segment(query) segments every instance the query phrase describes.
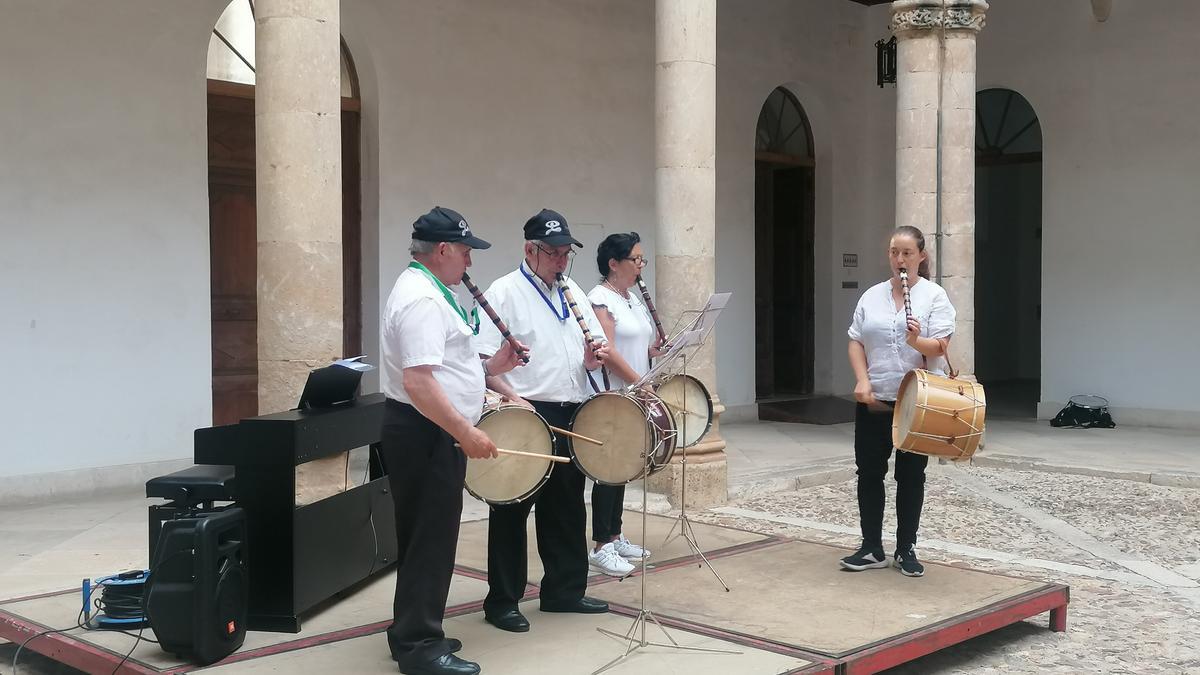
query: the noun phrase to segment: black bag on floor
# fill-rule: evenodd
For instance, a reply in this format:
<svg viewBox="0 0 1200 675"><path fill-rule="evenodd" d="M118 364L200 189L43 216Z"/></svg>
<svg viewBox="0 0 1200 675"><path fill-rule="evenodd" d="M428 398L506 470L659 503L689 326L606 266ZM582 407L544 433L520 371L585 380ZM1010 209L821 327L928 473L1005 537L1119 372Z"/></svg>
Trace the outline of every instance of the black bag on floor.
<svg viewBox="0 0 1200 675"><path fill-rule="evenodd" d="M1068 403L1050 422L1051 426L1058 427L1089 428L1114 428L1115 424L1108 410L1108 401L1102 397L1091 395L1072 396Z"/></svg>

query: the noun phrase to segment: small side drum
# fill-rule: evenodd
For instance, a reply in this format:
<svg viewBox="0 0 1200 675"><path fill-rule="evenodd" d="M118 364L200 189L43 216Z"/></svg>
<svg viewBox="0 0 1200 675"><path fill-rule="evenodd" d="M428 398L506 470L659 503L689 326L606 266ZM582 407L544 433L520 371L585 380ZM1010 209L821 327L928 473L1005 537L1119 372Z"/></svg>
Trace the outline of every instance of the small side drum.
<svg viewBox="0 0 1200 675"><path fill-rule="evenodd" d="M534 494L549 478L553 464L550 460L503 454L494 459L468 459L465 482L468 493L489 504L499 505L520 502ZM553 439L548 425L540 415L526 407L510 404L486 409L477 425L498 447L553 456Z"/></svg>
<svg viewBox="0 0 1200 675"><path fill-rule="evenodd" d="M906 374L901 384L893 418L893 445L902 450L956 461L969 459L976 451L982 439L985 426L986 401L983 387L978 383L941 376L918 368Z"/></svg>
<svg viewBox="0 0 1200 675"><path fill-rule="evenodd" d="M699 442L711 428L713 417L713 405L711 395L701 381L689 375L673 375L656 389L656 393L667 406L674 419L674 426L680 433L679 446L690 447Z"/></svg>
<svg viewBox="0 0 1200 675"><path fill-rule="evenodd" d="M612 485L621 485L655 472L668 464L676 448L676 432L671 418L662 402L653 394L638 391L633 393L617 392L604 392L595 395L580 405L572 417L570 431L603 442L602 446L573 438L569 438L572 457L579 468L584 474L598 483Z"/></svg>

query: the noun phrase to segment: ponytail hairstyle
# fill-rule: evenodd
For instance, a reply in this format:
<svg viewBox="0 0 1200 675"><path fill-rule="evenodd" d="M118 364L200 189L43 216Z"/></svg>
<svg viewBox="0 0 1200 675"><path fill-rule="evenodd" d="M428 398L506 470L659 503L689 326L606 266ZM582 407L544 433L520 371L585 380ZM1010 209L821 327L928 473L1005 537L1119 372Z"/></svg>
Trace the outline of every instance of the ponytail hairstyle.
<svg viewBox="0 0 1200 675"><path fill-rule="evenodd" d="M896 228L891 237L900 236L905 236L913 238L917 244L918 252L925 252L926 248L925 239L921 230L914 226L905 225ZM929 281L930 276L928 256L920 263L917 273L921 277Z"/></svg>

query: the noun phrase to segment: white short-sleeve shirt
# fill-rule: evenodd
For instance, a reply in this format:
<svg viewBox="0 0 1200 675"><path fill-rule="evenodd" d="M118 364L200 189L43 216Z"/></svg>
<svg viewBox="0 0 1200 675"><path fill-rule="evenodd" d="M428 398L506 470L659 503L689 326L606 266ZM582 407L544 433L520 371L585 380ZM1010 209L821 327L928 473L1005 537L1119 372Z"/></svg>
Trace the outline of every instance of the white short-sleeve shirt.
<svg viewBox="0 0 1200 675"><path fill-rule="evenodd" d="M558 402L582 402L592 394L584 364L583 333L569 308L565 309L557 288L548 287L522 263L518 269L496 280L484 293L487 300L515 338L530 348L532 355L529 363L502 375L518 395L527 400ZM605 342L605 335L582 289L569 277L566 282L594 340ZM490 321L483 321L475 343L478 353L491 356L499 349L504 338ZM599 375L594 377L598 386L603 387Z"/></svg>
<svg viewBox="0 0 1200 675"><path fill-rule="evenodd" d="M944 357L926 358L906 343L906 317L903 305L898 311L892 295L892 286L890 279L866 290L859 299L848 332L849 338L863 344L866 354L869 380L875 397L880 400L895 401L903 376L913 369L924 368L939 374L943 373ZM930 280L920 279L910 287L910 301L913 315L921 323L921 336L935 338L950 337L954 332L956 312L943 288Z"/></svg>
<svg viewBox="0 0 1200 675"><path fill-rule="evenodd" d="M411 367L428 365L433 367L434 378L444 391L453 407L473 425L477 422L482 413L485 385L482 365L473 343L473 330L449 305L439 289L420 271L409 268L400 274L387 301L383 315L382 368L384 376L382 390L388 398L412 405L412 401L403 386L403 369Z"/></svg>
<svg viewBox="0 0 1200 675"><path fill-rule="evenodd" d="M637 293L630 292L627 298L603 285L597 285L588 294L588 299L592 305L605 307L614 320L614 348L638 375L644 375L649 369L649 348L653 341L655 331L651 316ZM610 373L610 386L614 389L630 385L613 373Z"/></svg>

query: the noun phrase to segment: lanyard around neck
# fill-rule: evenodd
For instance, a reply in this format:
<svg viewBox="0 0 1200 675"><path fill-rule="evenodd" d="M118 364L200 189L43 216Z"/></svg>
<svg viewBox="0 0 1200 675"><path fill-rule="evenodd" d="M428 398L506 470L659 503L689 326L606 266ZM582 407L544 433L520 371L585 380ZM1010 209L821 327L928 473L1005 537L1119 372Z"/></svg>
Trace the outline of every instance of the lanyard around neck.
<svg viewBox="0 0 1200 675"><path fill-rule="evenodd" d="M447 287L421 263L414 261L409 264L409 269L416 269L429 279L440 291L446 301L467 326L471 328L474 334L478 335L480 325L477 308L473 308L469 314L460 306L454 293Z"/></svg>
<svg viewBox="0 0 1200 675"><path fill-rule="evenodd" d="M550 310L560 322L564 322L569 315L569 310L562 287L558 286L558 293L561 304L561 310L555 308L551 301L542 290L540 286L530 274L526 271L523 263L519 268L521 272L528 282L533 286Z"/></svg>

